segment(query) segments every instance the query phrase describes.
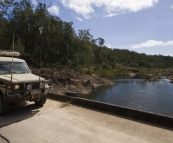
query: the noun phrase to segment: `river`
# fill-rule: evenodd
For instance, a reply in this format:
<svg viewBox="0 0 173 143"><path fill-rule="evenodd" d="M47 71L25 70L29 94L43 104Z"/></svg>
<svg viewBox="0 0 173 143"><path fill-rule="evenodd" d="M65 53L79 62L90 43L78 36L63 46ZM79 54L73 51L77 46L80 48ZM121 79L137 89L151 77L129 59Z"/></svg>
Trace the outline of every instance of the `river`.
<svg viewBox="0 0 173 143"><path fill-rule="evenodd" d="M107 103L131 108L135 109L164 115L171 116L173 117L173 84L167 79L163 79L159 81L151 82L141 79L119 79L115 80L115 84L112 86L103 86L98 88L97 91L91 94L87 95L80 95L80 97L92 100L94 100Z"/></svg>

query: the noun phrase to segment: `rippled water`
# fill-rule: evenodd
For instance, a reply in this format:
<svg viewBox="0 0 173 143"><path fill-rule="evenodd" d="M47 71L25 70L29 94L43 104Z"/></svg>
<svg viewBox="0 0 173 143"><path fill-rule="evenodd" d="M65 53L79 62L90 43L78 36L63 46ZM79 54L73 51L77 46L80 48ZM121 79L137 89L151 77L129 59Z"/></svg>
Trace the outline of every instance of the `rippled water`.
<svg viewBox="0 0 173 143"><path fill-rule="evenodd" d="M157 82L149 82L145 80L139 79L117 79L119 80L115 80L115 85L111 86L106 86L98 88L97 92L94 93L89 95L80 95L81 97L89 99L108 103L122 106L145 111L160 114L171 116L173 116L173 84L168 81L170 80L166 79L162 79L161 81Z"/></svg>

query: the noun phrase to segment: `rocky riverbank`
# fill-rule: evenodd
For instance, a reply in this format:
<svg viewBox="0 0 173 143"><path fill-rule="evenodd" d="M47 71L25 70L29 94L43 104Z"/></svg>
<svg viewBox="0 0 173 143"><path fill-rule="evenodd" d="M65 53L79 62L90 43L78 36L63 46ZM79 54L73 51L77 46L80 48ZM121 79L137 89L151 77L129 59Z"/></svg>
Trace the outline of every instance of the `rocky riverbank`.
<svg viewBox="0 0 173 143"><path fill-rule="evenodd" d="M104 78L96 74L83 74L79 72L80 71L74 69L70 69L66 67L60 66L56 67L58 68L43 68L41 74L41 76L45 78L46 79L52 79L53 83L53 87L50 92L63 94L67 91L72 91L80 93L84 93L87 94L91 92L94 92L98 86L100 86L114 84L110 79ZM33 74L39 75L39 69L31 66L30 67Z"/></svg>
<svg viewBox="0 0 173 143"><path fill-rule="evenodd" d="M79 71L81 70L74 68L70 68L62 66L59 65L59 66L47 68L42 68L42 71L41 76L45 78L46 79L52 79L53 83L53 87L50 92L57 93L61 93L61 94L67 91L71 91L81 93L86 93L94 92L98 86L108 85L115 84L110 79L104 78L95 73L83 73ZM123 70L125 73L129 73L129 77L139 78L143 78L148 80L149 81L158 81L162 78L168 78L173 84L173 69L142 69L142 70L131 68L126 68L117 73L121 74ZM34 66L33 61L31 65L30 63L29 66L33 74L39 75L39 70L38 65ZM128 74L124 74L126 75L125 78Z"/></svg>

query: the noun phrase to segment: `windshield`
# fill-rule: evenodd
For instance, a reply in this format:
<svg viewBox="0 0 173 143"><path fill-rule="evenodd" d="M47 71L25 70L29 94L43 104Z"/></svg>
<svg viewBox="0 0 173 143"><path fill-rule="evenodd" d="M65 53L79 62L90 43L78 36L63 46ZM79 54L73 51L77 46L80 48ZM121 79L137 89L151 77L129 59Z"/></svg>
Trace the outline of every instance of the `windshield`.
<svg viewBox="0 0 173 143"><path fill-rule="evenodd" d="M20 74L25 73L29 73L30 72L28 67L26 63L24 62L13 62L13 73ZM12 63L10 62L0 62L0 74L10 74L11 72Z"/></svg>

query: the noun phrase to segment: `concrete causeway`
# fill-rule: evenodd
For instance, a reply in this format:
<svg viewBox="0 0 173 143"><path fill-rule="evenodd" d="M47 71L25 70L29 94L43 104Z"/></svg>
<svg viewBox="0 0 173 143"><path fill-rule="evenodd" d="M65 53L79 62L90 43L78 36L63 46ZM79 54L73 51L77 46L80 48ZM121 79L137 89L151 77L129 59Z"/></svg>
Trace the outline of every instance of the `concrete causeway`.
<svg viewBox="0 0 173 143"><path fill-rule="evenodd" d="M161 128L156 126L148 125L144 123L126 119L117 116L104 113L72 105L68 103L64 103L48 99L45 105L41 109L32 104L23 105L12 108L8 114L0 117L0 134L4 137L9 140L10 143L60 143L110 143L169 143L173 142L173 131L165 128Z"/></svg>
<svg viewBox="0 0 173 143"><path fill-rule="evenodd" d="M111 114L118 115L123 117L132 119L144 122L149 124L153 124L158 125L163 127L172 128L173 130L173 117L162 115L150 112L143 111L121 106L96 101L92 100L84 99L85 98L76 97L76 93L75 92L71 92L71 94L67 96L68 95L62 95L58 94L50 93L48 95L49 98L64 102L69 101L71 104L84 107L85 108L87 108L104 112ZM72 95L74 94L75 96Z"/></svg>

